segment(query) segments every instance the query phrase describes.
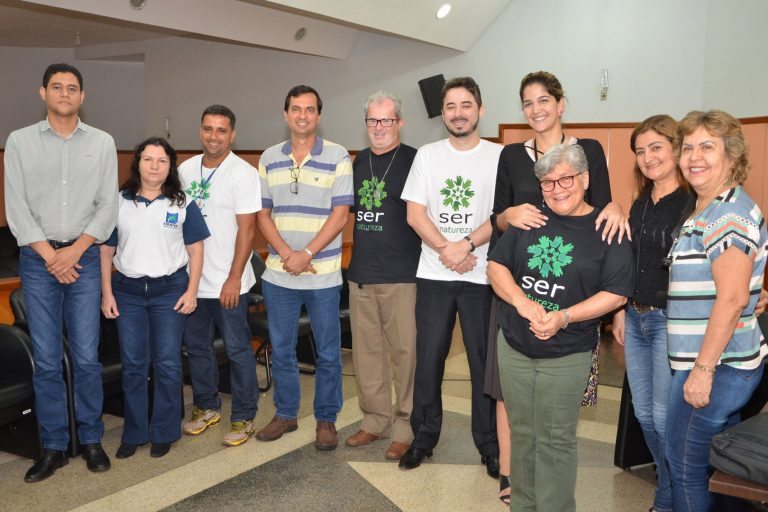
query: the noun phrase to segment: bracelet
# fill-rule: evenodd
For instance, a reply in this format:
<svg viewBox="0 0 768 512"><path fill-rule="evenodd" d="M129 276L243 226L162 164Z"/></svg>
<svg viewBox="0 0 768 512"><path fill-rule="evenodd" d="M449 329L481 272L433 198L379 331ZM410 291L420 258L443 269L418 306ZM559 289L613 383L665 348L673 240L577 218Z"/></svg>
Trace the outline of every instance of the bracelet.
<svg viewBox="0 0 768 512"><path fill-rule="evenodd" d="M312 258L314 258L314 254L313 253L309 248L305 247L303 250Z"/></svg>
<svg viewBox="0 0 768 512"><path fill-rule="evenodd" d="M563 309L562 311L564 314L565 321L563 327L562 325L561 329L564 329L568 327L570 320L570 314L568 310L567 309Z"/></svg>
<svg viewBox="0 0 768 512"><path fill-rule="evenodd" d="M465 240L469 242L470 246L471 247L470 252L472 252L477 248L471 238L468 235L463 237Z"/></svg>
<svg viewBox="0 0 768 512"><path fill-rule="evenodd" d="M701 363L700 363L697 358L694 362L694 367L699 369L707 373L709 373L713 375L716 371L716 368L714 367L707 366Z"/></svg>

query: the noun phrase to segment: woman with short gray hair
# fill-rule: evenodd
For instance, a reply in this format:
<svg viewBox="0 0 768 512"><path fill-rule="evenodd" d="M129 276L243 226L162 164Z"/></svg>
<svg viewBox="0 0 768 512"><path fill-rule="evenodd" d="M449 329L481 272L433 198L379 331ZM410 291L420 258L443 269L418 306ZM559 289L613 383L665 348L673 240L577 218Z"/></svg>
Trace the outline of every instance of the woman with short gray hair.
<svg viewBox="0 0 768 512"><path fill-rule="evenodd" d="M501 385L512 434L511 508L562 512L575 510L576 450L576 430L582 398L590 375L592 352L597 342L596 329L601 316L622 306L632 293L632 251L628 242L607 244L594 224L601 211L585 202L585 193L590 183L585 152L579 145L554 145L536 162L534 169L544 200L544 209L548 218L546 225L528 230L508 229L489 255L488 273L490 281L501 302L498 319L506 344L500 341L497 348Z"/></svg>

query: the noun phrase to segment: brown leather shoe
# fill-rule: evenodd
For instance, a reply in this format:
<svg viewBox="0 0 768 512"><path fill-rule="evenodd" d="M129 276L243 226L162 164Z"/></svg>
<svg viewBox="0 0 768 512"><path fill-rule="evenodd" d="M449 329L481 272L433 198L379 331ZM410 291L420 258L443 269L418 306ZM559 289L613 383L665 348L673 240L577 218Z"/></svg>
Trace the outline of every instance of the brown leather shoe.
<svg viewBox="0 0 768 512"><path fill-rule="evenodd" d="M279 439L285 433L296 431L298 427L296 419L285 419L277 417L274 417L267 426L266 426L257 433L255 437L261 441L273 441Z"/></svg>
<svg viewBox="0 0 768 512"><path fill-rule="evenodd" d="M317 450L326 451L334 450L337 446L338 442L337 432L333 423L325 421L318 421L316 429L316 440L315 445Z"/></svg>
<svg viewBox="0 0 768 512"><path fill-rule="evenodd" d="M400 460L403 456L409 447L409 444L395 441L393 441L390 445L388 449L385 454L385 458L389 460Z"/></svg>
<svg viewBox="0 0 768 512"><path fill-rule="evenodd" d="M355 447L367 445L377 440L382 439L381 436L370 433L363 430L359 430L359 431L346 439L346 443L348 446Z"/></svg>

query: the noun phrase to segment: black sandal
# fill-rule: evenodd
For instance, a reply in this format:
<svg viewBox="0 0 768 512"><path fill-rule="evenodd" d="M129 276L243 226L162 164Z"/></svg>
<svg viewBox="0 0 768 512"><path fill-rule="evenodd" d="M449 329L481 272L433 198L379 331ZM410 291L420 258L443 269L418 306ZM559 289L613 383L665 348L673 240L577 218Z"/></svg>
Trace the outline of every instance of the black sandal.
<svg viewBox="0 0 768 512"><path fill-rule="evenodd" d="M508 475L500 475L499 480L500 488L500 492L505 490L511 488L509 477ZM510 505L511 496L511 492L507 493L499 496L499 499L506 505Z"/></svg>

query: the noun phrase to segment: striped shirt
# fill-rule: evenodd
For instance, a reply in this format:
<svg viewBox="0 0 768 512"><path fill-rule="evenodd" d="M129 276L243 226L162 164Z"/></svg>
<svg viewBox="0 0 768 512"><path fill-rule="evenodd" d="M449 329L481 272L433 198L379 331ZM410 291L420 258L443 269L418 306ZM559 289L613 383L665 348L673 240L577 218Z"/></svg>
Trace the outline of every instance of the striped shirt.
<svg viewBox="0 0 768 512"><path fill-rule="evenodd" d="M755 369L768 353L768 346L761 333L754 311L763 282L763 273L766 263L766 246L768 235L763 217L759 208L741 187L737 186L722 193L696 217L686 221L677 240L673 245L668 300L668 346L671 368L678 370L688 370L692 368L703 341L716 295L716 289L711 264L730 247L736 247L752 259L752 276L750 282L750 300L737 322L735 330L718 363L744 369Z"/></svg>
<svg viewBox="0 0 768 512"><path fill-rule="evenodd" d="M339 145L317 137L314 146L300 164L294 159L290 140L271 147L264 151L259 163L263 209L272 209L271 217L281 237L293 250L301 251L315 238L335 207L353 205L353 178L351 161L347 151ZM263 277L265 281L279 286L296 289L321 289L341 285L341 257L342 237L340 232L331 242L314 256L312 262L317 274L306 272L299 276L292 276L283 270L279 256L270 245Z"/></svg>

